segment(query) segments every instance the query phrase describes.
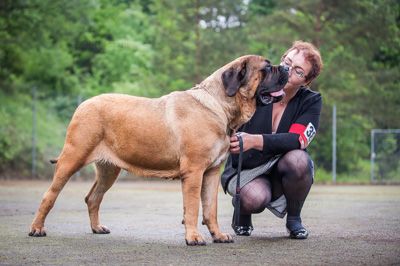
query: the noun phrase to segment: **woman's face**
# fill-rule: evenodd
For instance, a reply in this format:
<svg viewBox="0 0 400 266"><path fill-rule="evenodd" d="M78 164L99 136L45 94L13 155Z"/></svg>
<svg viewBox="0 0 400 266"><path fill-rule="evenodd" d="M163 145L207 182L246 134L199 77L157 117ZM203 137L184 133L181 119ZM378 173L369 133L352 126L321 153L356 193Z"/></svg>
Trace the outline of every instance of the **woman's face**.
<svg viewBox="0 0 400 266"><path fill-rule="evenodd" d="M286 57L282 59L281 65L285 66L289 68L289 76L288 81L284 89L296 88L296 89L302 85L306 85L306 77L309 73L312 67L310 63L305 59L303 51L292 50L288 53Z"/></svg>

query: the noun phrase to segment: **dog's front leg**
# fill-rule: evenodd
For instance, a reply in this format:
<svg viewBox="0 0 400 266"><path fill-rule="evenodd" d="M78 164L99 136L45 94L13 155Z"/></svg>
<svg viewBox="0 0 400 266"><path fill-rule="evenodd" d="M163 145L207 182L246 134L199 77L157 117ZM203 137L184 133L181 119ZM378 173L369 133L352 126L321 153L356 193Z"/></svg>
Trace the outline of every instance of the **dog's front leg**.
<svg viewBox="0 0 400 266"><path fill-rule="evenodd" d="M210 233L215 243L232 243L233 239L231 235L225 233L221 233L219 227L217 219L217 206L218 194L219 178L219 174L220 166L214 168L207 171L204 176L203 181L201 193L202 206L203 212L203 223L207 226Z"/></svg>
<svg viewBox="0 0 400 266"><path fill-rule="evenodd" d="M185 238L187 245L204 245L206 244L202 235L198 232L197 225L199 211L200 197L202 178L203 173L193 173L184 175L182 179L183 204L184 210L184 223L186 232L185 234Z"/></svg>

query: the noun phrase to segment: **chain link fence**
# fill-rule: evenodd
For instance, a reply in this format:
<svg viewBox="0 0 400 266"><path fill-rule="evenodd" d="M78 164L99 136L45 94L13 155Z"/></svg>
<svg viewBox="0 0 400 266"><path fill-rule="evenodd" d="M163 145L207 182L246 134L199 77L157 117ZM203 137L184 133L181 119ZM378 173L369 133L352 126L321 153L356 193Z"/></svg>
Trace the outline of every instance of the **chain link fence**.
<svg viewBox="0 0 400 266"><path fill-rule="evenodd" d="M372 129L371 132L371 182L378 183L400 183L400 129Z"/></svg>

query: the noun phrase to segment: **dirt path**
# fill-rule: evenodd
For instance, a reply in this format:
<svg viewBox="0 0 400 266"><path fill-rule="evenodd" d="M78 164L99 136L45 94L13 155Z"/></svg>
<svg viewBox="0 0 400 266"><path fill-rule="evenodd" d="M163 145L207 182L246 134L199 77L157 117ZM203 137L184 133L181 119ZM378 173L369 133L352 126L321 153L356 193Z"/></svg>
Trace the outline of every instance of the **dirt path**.
<svg viewBox="0 0 400 266"><path fill-rule="evenodd" d="M101 221L111 229L110 235L93 235L90 230L86 206L82 200L91 186L89 182L71 182L67 184L47 220L48 237L42 238L27 237L29 226L43 194L50 182L10 182L0 181L0 227L2 234L0 245L0 265L30 265L34 264L47 265L84 265L88 264L121 265L244 265L295 265L330 265L334 264L349 265L385 265L400 264L400 186L314 186L303 211L303 220L310 232L310 238L302 242L288 239L283 220L277 218L267 211L254 217L255 230L251 237L235 237L235 244L213 244L204 226L199 226L208 243L206 247L186 247L184 239L184 228L180 223L182 219L182 199L179 181L117 182L106 195L101 210ZM219 196L219 221L223 231L233 233L230 227L232 209L229 197L221 192Z"/></svg>

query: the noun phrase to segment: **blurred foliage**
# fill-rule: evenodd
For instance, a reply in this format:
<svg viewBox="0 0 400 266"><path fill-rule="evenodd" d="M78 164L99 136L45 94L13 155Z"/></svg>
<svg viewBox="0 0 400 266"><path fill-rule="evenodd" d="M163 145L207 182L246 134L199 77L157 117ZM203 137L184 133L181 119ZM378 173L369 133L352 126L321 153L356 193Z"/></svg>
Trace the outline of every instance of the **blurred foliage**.
<svg viewBox="0 0 400 266"><path fill-rule="evenodd" d="M0 174L18 170L22 175L29 175L32 140L32 87L36 86L38 93L38 158L42 161L57 155L62 145L66 125L78 103L94 95L107 92L117 92L150 97L157 97L172 91L190 88L224 64L243 54L262 54L277 64L282 54L294 41L299 39L312 42L320 48L324 61L324 71L312 85L312 89L322 92L324 104L318 136L309 149L321 171L329 172L331 167L331 127L332 106L337 105L338 171L342 174L364 171L365 161L369 159L370 132L371 128L400 128L399 62L400 58L400 3L395 0L362 0L356 1L310 0L301 1L287 0L250 1L148 0L0 0ZM39 166L41 173L46 169L44 164Z"/></svg>

